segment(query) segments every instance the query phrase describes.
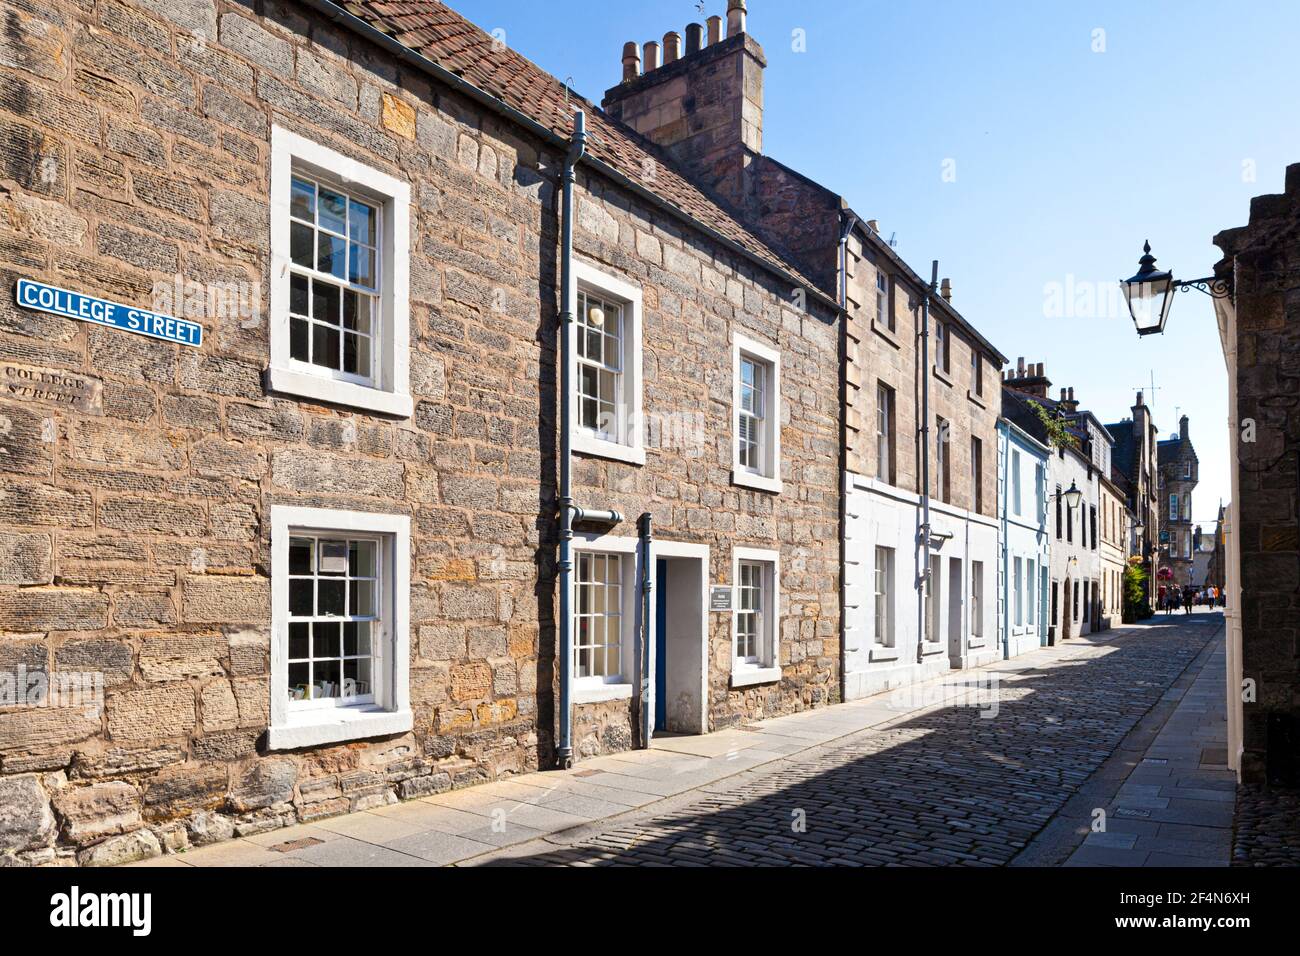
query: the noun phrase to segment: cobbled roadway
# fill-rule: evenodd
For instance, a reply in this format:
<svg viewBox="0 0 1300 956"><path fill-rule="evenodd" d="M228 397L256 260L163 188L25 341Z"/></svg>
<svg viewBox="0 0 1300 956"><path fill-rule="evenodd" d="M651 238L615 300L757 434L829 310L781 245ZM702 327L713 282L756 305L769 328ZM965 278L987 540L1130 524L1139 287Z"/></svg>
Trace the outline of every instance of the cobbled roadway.
<svg viewBox="0 0 1300 956"><path fill-rule="evenodd" d="M723 781L684 809L614 828L578 844L532 855L494 861L495 865L922 865L1005 866L1100 765L1216 633L1214 626L1136 631L1116 630L1089 638L1097 642L1062 649L1062 657L1001 679L997 715L987 719L970 707L945 707L919 713L884 729L868 730ZM807 829L796 832L801 816Z"/></svg>

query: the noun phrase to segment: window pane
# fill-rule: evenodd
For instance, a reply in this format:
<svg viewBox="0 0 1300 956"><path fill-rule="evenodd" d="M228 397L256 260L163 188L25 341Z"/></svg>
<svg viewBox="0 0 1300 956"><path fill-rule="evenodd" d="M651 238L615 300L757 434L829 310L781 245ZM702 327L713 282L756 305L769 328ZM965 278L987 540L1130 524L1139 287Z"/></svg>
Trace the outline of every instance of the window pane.
<svg viewBox="0 0 1300 956"><path fill-rule="evenodd" d="M289 628L289 641L288 658L293 659L306 659L310 656L309 641L310 624L304 623L290 623Z"/></svg>
<svg viewBox="0 0 1300 956"><path fill-rule="evenodd" d="M288 691L290 700L300 700L309 699L310 695L309 685L310 677L310 663L290 663L288 671Z"/></svg>
<svg viewBox="0 0 1300 956"><path fill-rule="evenodd" d="M372 541L352 541L349 547L349 565L348 574L354 577L374 577L376 573L376 543Z"/></svg>
<svg viewBox="0 0 1300 956"><path fill-rule="evenodd" d="M339 349L339 332L333 328L313 323L312 330L313 334L312 353L311 363L321 366L332 368L339 368L340 364Z"/></svg>
<svg viewBox="0 0 1300 956"><path fill-rule="evenodd" d="M350 604L349 615L368 617L375 615L375 594L373 581L353 581L349 583L350 591Z"/></svg>
<svg viewBox="0 0 1300 956"><path fill-rule="evenodd" d="M352 243L350 247L349 266L348 278L350 282L369 287L374 287L374 259L372 250L368 247Z"/></svg>
<svg viewBox="0 0 1300 956"><path fill-rule="evenodd" d="M309 579L298 579L289 581L289 611L291 616L313 616L313 581Z"/></svg>
<svg viewBox="0 0 1300 956"><path fill-rule="evenodd" d="M291 358L300 361L309 361L309 324L306 320L293 318L290 322L290 344Z"/></svg>
<svg viewBox="0 0 1300 956"><path fill-rule="evenodd" d="M344 675L343 688L345 697L356 697L370 695L374 692L371 675L372 665L371 659L367 658L344 661Z"/></svg>
<svg viewBox="0 0 1300 956"><path fill-rule="evenodd" d="M293 575L310 574L313 566L312 561L313 543L311 539L301 538L291 538L289 550L289 573Z"/></svg>
<svg viewBox="0 0 1300 956"><path fill-rule="evenodd" d="M333 275L341 279L345 276L346 252L346 241L339 237L332 236L322 232L318 234L318 251L316 267L319 271Z"/></svg>
<svg viewBox="0 0 1300 956"><path fill-rule="evenodd" d="M336 659L325 661L313 661L313 699L330 698L339 698L342 694L340 661Z"/></svg>
<svg viewBox="0 0 1300 956"><path fill-rule="evenodd" d="M345 290L343 301L343 324L344 328L363 333L370 334L371 308L373 300L369 297L351 290Z"/></svg>
<svg viewBox="0 0 1300 956"><path fill-rule="evenodd" d="M347 200L343 195L322 187L319 191L319 225L323 228L346 235L346 212Z"/></svg>
<svg viewBox="0 0 1300 956"><path fill-rule="evenodd" d="M339 579L320 578L317 582L317 615L344 615L344 581Z"/></svg>
<svg viewBox="0 0 1300 956"><path fill-rule="evenodd" d="M370 339L366 336L359 336L345 333L343 340L343 357L342 370L348 373L368 377L372 370L370 354Z"/></svg>
<svg viewBox="0 0 1300 956"><path fill-rule="evenodd" d="M290 252L292 262L296 265L308 268L314 267L314 232L312 228L297 222L292 222L290 228Z"/></svg>
<svg viewBox="0 0 1300 956"><path fill-rule="evenodd" d="M375 222L375 209L354 199L349 204L350 227L349 236L354 240L371 246L376 245Z"/></svg>
<svg viewBox="0 0 1300 956"><path fill-rule="evenodd" d="M337 622L319 622L312 625L313 646L312 657L317 658L338 657L340 653L340 639L341 625Z"/></svg>
<svg viewBox="0 0 1300 956"><path fill-rule="evenodd" d="M304 276L297 274L292 274L290 281L290 313L297 315L309 316L308 305L308 279Z"/></svg>
<svg viewBox="0 0 1300 956"><path fill-rule="evenodd" d="M315 185L294 176L291 187L291 202L290 211L293 216L314 223L315 215Z"/></svg>
<svg viewBox="0 0 1300 956"><path fill-rule="evenodd" d="M328 323L332 325L338 325L340 321L340 288L328 282L313 280L312 285L312 316L316 321Z"/></svg>
<svg viewBox="0 0 1300 956"><path fill-rule="evenodd" d="M372 653L371 646L371 622L346 622L344 626L344 648L343 652L345 656L368 656Z"/></svg>

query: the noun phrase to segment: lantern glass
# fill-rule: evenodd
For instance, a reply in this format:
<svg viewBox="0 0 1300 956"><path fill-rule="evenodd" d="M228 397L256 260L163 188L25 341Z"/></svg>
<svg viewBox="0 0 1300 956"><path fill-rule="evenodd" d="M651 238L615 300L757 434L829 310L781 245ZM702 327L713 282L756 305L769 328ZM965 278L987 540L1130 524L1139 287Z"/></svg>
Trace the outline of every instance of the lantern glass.
<svg viewBox="0 0 1300 956"><path fill-rule="evenodd" d="M1064 494L1064 496L1067 506L1072 509L1080 505L1082 497L1082 492L1078 489L1076 484L1072 482L1071 486Z"/></svg>
<svg viewBox="0 0 1300 956"><path fill-rule="evenodd" d="M1127 305L1139 336L1163 332L1171 305L1174 282L1171 272L1156 270L1155 265L1156 260L1150 253L1149 242L1144 245L1144 251L1137 274L1121 283Z"/></svg>

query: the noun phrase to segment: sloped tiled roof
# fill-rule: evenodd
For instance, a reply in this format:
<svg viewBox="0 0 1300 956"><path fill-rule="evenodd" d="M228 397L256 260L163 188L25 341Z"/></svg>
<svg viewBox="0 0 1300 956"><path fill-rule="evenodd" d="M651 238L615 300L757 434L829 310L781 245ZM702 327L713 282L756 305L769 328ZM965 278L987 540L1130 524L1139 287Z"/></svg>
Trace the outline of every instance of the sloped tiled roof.
<svg viewBox="0 0 1300 956"><path fill-rule="evenodd" d="M811 289L817 288L774 249L751 232L717 202L682 176L666 153L623 124L613 120L596 105L568 89L565 84L440 2L433 0L338 0L337 5L359 20L495 98L558 136L570 137L573 127L572 110L581 107L587 115L587 152L633 182L659 196L695 220L737 244L781 274L791 276Z"/></svg>

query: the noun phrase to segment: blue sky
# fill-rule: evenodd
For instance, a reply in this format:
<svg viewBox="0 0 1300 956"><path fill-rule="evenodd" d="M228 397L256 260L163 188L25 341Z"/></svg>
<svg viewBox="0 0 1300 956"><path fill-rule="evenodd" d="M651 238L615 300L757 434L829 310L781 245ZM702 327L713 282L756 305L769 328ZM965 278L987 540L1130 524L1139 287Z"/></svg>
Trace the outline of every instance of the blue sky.
<svg viewBox="0 0 1300 956"><path fill-rule="evenodd" d="M766 50L764 152L846 196L860 215L875 219L916 271L928 275L931 258L953 282L954 305L1006 355L1042 363L1055 388L1073 386L1080 401L1106 422L1127 416L1137 387L1145 386L1163 437L1177 429L1177 414L1187 414L1202 467L1193 516L1208 527L1228 494L1226 377L1210 301L1195 290L1178 294L1165 336L1137 338L1113 281L1134 273L1143 240L1149 238L1160 266L1187 280L1210 274L1219 254L1211 236L1246 221L1252 195L1281 191L1287 162L1300 162L1300 123L1296 123L1300 68L1293 41L1300 32L1300 5L1289 0L1146 2L959 2L955 0L750 0L749 31ZM594 101L619 80L622 43L653 39L725 10L726 0L707 0L702 13L694 0L560 0L540 5L508 0L450 0L451 6L488 31L501 28L508 44ZM805 51L795 51L796 30L803 31Z"/></svg>

